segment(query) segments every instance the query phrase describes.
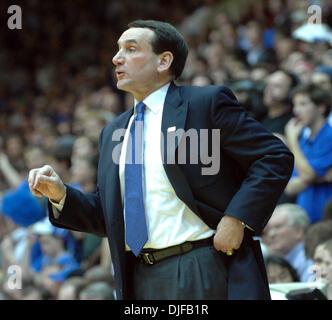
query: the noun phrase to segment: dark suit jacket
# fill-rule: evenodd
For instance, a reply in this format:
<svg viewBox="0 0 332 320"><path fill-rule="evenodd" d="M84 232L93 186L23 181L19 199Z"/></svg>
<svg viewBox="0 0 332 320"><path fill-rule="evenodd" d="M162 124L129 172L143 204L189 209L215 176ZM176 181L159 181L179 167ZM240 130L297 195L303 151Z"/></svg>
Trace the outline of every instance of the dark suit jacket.
<svg viewBox="0 0 332 320"><path fill-rule="evenodd" d="M281 141L266 130L256 121L249 117L228 88L219 86L199 87L182 86L178 87L172 83L169 88L164 105L162 124L162 130L164 137L175 133L168 132L167 128L174 127L185 130L192 129L210 129L208 145L210 153L213 141L211 129L220 129L220 171L214 175L202 175L201 168L210 167L198 159L198 164L189 164L190 153L188 147L186 156L187 160L185 164L178 164L179 142L172 149L168 148L165 137L164 160L172 152L175 156L176 162L172 164L164 163L164 169L178 197L188 205L192 211L203 219L210 227L215 228L225 212L251 226L257 235L261 233L269 218L292 173L293 167L293 156ZM102 130L99 141L100 154L98 170L98 185L97 192L93 194L84 194L77 190L67 186L67 197L63 211L57 220L50 209L50 220L56 226L95 234L108 238L114 267L117 295L119 299L132 298L132 285L129 255L125 253L123 210L120 194L119 168L118 163L123 135L119 138L117 129L126 128L133 112L133 108L120 115ZM229 258L229 299L264 299L269 298L265 269L259 245L252 237L252 231L246 230L244 240L239 250ZM189 143L189 139L181 139L180 143Z"/></svg>

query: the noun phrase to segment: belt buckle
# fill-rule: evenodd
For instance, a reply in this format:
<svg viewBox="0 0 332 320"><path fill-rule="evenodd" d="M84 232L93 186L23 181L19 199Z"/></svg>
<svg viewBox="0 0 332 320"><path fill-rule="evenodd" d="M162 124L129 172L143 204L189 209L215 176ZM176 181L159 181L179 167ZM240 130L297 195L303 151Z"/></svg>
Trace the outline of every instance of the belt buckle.
<svg viewBox="0 0 332 320"><path fill-rule="evenodd" d="M150 253L143 253L143 260L148 264L153 265L154 263L155 262L151 260L150 257Z"/></svg>

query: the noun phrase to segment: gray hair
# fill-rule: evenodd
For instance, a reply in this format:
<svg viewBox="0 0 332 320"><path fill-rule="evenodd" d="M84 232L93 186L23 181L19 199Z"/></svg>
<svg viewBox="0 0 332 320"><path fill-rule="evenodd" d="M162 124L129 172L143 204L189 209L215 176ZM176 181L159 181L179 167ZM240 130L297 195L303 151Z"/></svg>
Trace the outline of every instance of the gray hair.
<svg viewBox="0 0 332 320"><path fill-rule="evenodd" d="M275 211L278 210L284 210L288 212L289 221L288 222L290 226L295 227L301 226L306 230L309 226L311 223L309 218L307 212L298 205L297 204L289 203L279 204L275 209Z"/></svg>

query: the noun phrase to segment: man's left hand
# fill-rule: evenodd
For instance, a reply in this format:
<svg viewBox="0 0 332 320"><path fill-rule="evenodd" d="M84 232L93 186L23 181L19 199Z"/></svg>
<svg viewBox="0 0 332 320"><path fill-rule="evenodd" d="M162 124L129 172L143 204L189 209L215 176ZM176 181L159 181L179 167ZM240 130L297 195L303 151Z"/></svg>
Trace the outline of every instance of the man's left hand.
<svg viewBox="0 0 332 320"><path fill-rule="evenodd" d="M241 244L243 240L244 232L244 227L241 221L229 215L225 215L218 224L216 232L214 238L214 246L216 250L224 252L224 253L231 252L234 250L239 249Z"/></svg>

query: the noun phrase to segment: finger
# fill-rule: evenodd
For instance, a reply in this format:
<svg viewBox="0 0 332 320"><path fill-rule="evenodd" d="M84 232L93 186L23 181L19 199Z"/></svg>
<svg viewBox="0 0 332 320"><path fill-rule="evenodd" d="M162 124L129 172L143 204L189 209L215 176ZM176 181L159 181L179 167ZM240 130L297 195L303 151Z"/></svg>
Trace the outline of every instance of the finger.
<svg viewBox="0 0 332 320"><path fill-rule="evenodd" d="M54 184L56 183L56 179L55 177L51 177L43 175L39 175L41 176L38 176L38 182L43 183L50 184Z"/></svg>
<svg viewBox="0 0 332 320"><path fill-rule="evenodd" d="M43 194L37 190L33 189L35 190L31 190L31 192L34 196L41 197L43 196Z"/></svg>
<svg viewBox="0 0 332 320"><path fill-rule="evenodd" d="M213 241L214 248L218 251L220 251L225 252L226 250L225 246L223 245L222 241L218 235L215 235Z"/></svg>
<svg viewBox="0 0 332 320"><path fill-rule="evenodd" d="M49 165L44 165L39 171L40 174L43 175L50 176L52 175L54 171L52 167Z"/></svg>
<svg viewBox="0 0 332 320"><path fill-rule="evenodd" d="M33 187L34 189L37 188L38 184L41 183L54 184L56 179L53 177L47 176L40 173L37 173Z"/></svg>
<svg viewBox="0 0 332 320"><path fill-rule="evenodd" d="M36 178L39 174L46 175L51 175L53 171L53 169L51 166L47 165L44 166L40 168L30 170L28 180L30 189L33 188L35 188L36 184Z"/></svg>
<svg viewBox="0 0 332 320"><path fill-rule="evenodd" d="M31 190L34 183L35 176L37 171L36 169L31 169L33 170L30 170L29 174L28 179L30 190Z"/></svg>

